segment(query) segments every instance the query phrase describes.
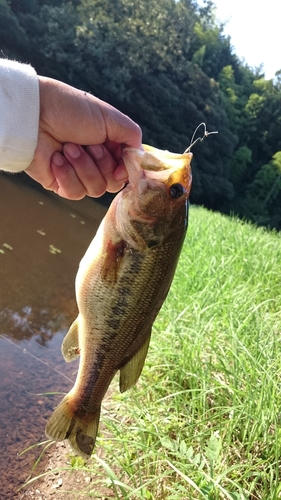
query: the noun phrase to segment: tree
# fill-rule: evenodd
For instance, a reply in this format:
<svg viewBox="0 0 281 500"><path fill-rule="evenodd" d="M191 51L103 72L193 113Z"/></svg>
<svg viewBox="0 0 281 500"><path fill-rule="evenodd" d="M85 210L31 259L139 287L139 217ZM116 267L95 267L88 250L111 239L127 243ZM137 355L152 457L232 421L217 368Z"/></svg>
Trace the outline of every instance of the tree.
<svg viewBox="0 0 281 500"><path fill-rule="evenodd" d="M21 0L0 0L0 43L5 55L29 62L34 65L38 73L56 78L97 95L127 113L140 124L144 133L144 142L173 151L184 151L189 144L194 131L201 122L206 122L207 130L220 132L193 147L193 185L191 201L227 213L234 211L262 223L278 225L279 179L276 175L276 151L281 151L281 79L278 72L274 80L266 81L260 68L253 70L239 60L232 49L230 38L223 35L223 26L216 21L213 1L206 0L200 8L194 0L141 0L137 2L130 0ZM266 187L263 197L260 191ZM263 214L259 213L263 204Z"/></svg>
<svg viewBox="0 0 281 500"><path fill-rule="evenodd" d="M24 30L21 26L17 18L14 14L6 0L0 0L0 46L2 54L5 57L16 58L25 61L29 48L29 41Z"/></svg>

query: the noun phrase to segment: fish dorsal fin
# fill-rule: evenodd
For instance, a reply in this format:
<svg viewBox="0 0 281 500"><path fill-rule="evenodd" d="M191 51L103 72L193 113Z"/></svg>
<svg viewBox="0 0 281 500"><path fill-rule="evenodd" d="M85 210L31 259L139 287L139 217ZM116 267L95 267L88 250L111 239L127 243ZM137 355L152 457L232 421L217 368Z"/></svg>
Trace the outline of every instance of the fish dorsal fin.
<svg viewBox="0 0 281 500"><path fill-rule="evenodd" d="M70 362L77 358L80 354L79 344L78 329L78 318L76 318L76 319L72 324L69 329L62 343L61 350L64 358L66 362Z"/></svg>
<svg viewBox="0 0 281 500"><path fill-rule="evenodd" d="M120 377L119 382L120 392L122 393L131 388L137 381L140 375L144 365L150 341L151 331L139 350L137 352L128 362L125 366L120 369Z"/></svg>

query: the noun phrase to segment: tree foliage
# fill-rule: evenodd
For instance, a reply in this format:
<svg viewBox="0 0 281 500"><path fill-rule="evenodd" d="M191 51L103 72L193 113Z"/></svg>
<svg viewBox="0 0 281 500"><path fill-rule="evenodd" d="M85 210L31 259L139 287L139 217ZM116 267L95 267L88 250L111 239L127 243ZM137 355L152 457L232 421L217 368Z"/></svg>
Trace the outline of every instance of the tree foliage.
<svg viewBox="0 0 281 500"><path fill-rule="evenodd" d="M0 0L0 48L4 56L13 57L33 64L38 73L59 79L93 93L127 113L141 125L144 133L144 141L153 145L179 152L186 149L198 124L205 121L208 130L220 133L194 145L192 202L227 213L233 211L258 223L281 229L280 198L281 105L281 70L274 80L265 80L260 68L250 68L239 60L233 51L230 38L223 35L223 27L216 22L213 1L206 0L202 8L193 0L114 0L74 0L70 1L48 0Z"/></svg>

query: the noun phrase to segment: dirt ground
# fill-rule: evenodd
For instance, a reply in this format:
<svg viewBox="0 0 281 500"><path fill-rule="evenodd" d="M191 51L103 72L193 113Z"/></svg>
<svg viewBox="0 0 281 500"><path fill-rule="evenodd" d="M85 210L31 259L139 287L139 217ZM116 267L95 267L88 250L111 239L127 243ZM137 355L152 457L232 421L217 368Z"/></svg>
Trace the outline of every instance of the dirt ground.
<svg viewBox="0 0 281 500"><path fill-rule="evenodd" d="M46 452L46 464L41 473L47 472L47 474L30 485L20 490L14 500L75 500L81 498L90 498L102 500L108 500L114 498L113 491L101 485L97 486L95 474L90 472L85 472L81 470L64 470L56 471L56 469L65 468L69 462L69 454L74 455L66 441L57 444L51 450Z"/></svg>

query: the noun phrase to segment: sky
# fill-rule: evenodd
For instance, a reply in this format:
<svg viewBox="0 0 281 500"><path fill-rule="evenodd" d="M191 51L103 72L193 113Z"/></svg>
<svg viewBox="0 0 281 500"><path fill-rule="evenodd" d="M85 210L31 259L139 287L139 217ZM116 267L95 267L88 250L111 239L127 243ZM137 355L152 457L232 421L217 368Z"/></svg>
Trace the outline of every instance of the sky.
<svg viewBox="0 0 281 500"><path fill-rule="evenodd" d="M263 64L263 70L267 79L273 78L276 71L281 69L281 0L267 0L263 1L255 0L212 0L217 8L217 18L225 24L224 34L231 36L231 43L237 56L242 59L251 67L255 68ZM198 3L202 4L204 0L199 0Z"/></svg>

